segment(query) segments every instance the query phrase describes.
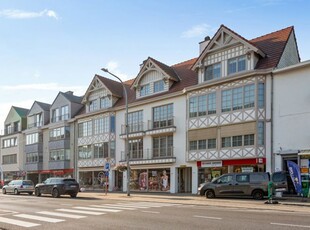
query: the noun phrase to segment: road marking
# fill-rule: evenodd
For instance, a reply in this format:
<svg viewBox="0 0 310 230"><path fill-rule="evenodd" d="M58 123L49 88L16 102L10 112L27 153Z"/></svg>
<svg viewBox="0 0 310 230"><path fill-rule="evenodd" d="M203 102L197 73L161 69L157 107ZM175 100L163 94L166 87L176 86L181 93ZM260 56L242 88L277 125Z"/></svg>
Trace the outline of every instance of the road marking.
<svg viewBox="0 0 310 230"><path fill-rule="evenodd" d="M101 211L108 212L112 212L116 213L117 212L121 212L122 210L107 209L103 208L98 208L86 207L82 207L78 206L80 207L74 207L72 208L85 210L96 211Z"/></svg>
<svg viewBox="0 0 310 230"><path fill-rule="evenodd" d="M201 218L210 219L220 220L223 218L215 217L203 216L199 216L195 215L193 217L197 218Z"/></svg>
<svg viewBox="0 0 310 230"><path fill-rule="evenodd" d="M58 209L55 211L66 212L78 213L82 214L97 215L102 215L106 213L98 212L86 211L80 210L64 209Z"/></svg>
<svg viewBox="0 0 310 230"><path fill-rule="evenodd" d="M62 222L66 220L61 219L57 219L53 218L43 217L34 215L24 214L17 214L19 215L14 215L14 216L23 218L35 220L47 222L54 223Z"/></svg>
<svg viewBox="0 0 310 230"><path fill-rule="evenodd" d="M146 213L159 214L161 212L153 211L142 211L140 212Z"/></svg>
<svg viewBox="0 0 310 230"><path fill-rule="evenodd" d="M105 204L103 205L89 205L92 207L96 207L107 208L116 209L131 210L137 210L136 208L132 208L119 206L116 206L112 204Z"/></svg>
<svg viewBox="0 0 310 230"><path fill-rule="evenodd" d="M29 222L23 221L12 219L7 218L3 217L0 217L0 222L10 224L19 226L24 227L33 227L41 225L39 224Z"/></svg>
<svg viewBox="0 0 310 230"><path fill-rule="evenodd" d="M64 213L54 212L46 211L42 211L40 212L36 212L39 214L49 215L54 216L65 217L75 219L85 218L86 216L77 215Z"/></svg>
<svg viewBox="0 0 310 230"><path fill-rule="evenodd" d="M308 225L300 225L292 224L278 223L269 223L272 225L277 225L284 226L295 227L306 228L310 228L310 226Z"/></svg>

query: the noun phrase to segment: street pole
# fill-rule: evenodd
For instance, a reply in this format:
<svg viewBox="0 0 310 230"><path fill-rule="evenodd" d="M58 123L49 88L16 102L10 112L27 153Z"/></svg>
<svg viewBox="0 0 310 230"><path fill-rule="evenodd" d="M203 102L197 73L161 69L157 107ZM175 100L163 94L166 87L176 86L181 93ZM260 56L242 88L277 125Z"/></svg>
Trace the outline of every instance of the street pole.
<svg viewBox="0 0 310 230"><path fill-rule="evenodd" d="M125 96L125 103L126 111L125 118L126 136L125 147L125 151L127 167L127 196L130 196L130 164L129 159L130 161L129 145L129 141L128 137L129 133L128 118L128 99L127 90L123 82L119 77L112 73L106 68L102 68L101 70L111 75L116 78L121 82Z"/></svg>

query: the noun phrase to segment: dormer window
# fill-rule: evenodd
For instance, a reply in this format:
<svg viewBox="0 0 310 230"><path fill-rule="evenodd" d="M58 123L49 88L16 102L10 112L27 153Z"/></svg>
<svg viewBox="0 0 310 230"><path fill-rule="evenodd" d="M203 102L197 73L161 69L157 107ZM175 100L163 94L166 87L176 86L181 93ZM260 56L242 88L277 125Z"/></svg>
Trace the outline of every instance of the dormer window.
<svg viewBox="0 0 310 230"><path fill-rule="evenodd" d="M219 78L221 77L221 63L215 63L217 64L210 65L205 68L204 77L204 81L206 81Z"/></svg>
<svg viewBox="0 0 310 230"><path fill-rule="evenodd" d="M160 92L164 90L164 82L165 81L162 80L154 82L154 93Z"/></svg>
<svg viewBox="0 0 310 230"><path fill-rule="evenodd" d="M150 94L150 84L146 84L146 85L141 86L140 91L140 96L146 96Z"/></svg>
<svg viewBox="0 0 310 230"><path fill-rule="evenodd" d="M239 57L233 58L228 60L228 75L243 71L247 70L246 69L246 58L245 56L241 56Z"/></svg>
<svg viewBox="0 0 310 230"><path fill-rule="evenodd" d="M108 96L100 98L100 107L103 109L110 107L110 100Z"/></svg>
<svg viewBox="0 0 310 230"><path fill-rule="evenodd" d="M90 112L93 111L97 110L97 100L92 100L94 101L90 101L89 104L89 110Z"/></svg>

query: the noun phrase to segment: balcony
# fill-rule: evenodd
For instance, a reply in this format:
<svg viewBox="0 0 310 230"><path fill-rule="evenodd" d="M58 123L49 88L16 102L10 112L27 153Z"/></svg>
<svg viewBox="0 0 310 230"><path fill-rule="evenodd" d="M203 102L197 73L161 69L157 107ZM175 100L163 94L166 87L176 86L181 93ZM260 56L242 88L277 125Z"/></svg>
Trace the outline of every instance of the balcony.
<svg viewBox="0 0 310 230"><path fill-rule="evenodd" d="M7 135L17 133L22 131L21 126L20 124L12 126L7 126L4 130L4 135Z"/></svg>
<svg viewBox="0 0 310 230"><path fill-rule="evenodd" d="M29 145L25 145L25 151L26 155L28 153L38 152L39 153L43 153L43 144L44 143L41 142L37 143Z"/></svg>
<svg viewBox="0 0 310 230"><path fill-rule="evenodd" d="M25 163L25 169L27 172L32 171L38 171L43 169L43 162L34 162L30 163Z"/></svg>
<svg viewBox="0 0 310 230"><path fill-rule="evenodd" d="M148 129L146 132L147 135L162 134L168 133L172 133L176 131L176 127L174 124L174 117L172 117L167 119L155 121L153 120L149 120L148 123Z"/></svg>
<svg viewBox="0 0 310 230"><path fill-rule="evenodd" d="M51 122L53 123L61 121L69 120L70 117L69 114L65 114L60 116L55 116L51 118Z"/></svg>
<svg viewBox="0 0 310 230"><path fill-rule="evenodd" d="M42 122L37 122L30 124L29 123L27 127L29 128L27 129L29 129L43 126L43 122L41 121Z"/></svg>
<svg viewBox="0 0 310 230"><path fill-rule="evenodd" d="M141 137L145 135L145 131L144 133L145 127L145 123L143 122L138 122L140 123L129 124L128 127L128 134L129 138L136 137ZM120 138L126 139L126 125L122 125L121 130Z"/></svg>
<svg viewBox="0 0 310 230"><path fill-rule="evenodd" d="M166 148L157 148L141 150L130 151L130 163L131 165L144 164L155 164L170 163L174 163L176 162L176 158L174 155L174 147L170 147ZM122 151L121 154L121 158L120 162L125 162L126 160L126 155L124 151Z"/></svg>

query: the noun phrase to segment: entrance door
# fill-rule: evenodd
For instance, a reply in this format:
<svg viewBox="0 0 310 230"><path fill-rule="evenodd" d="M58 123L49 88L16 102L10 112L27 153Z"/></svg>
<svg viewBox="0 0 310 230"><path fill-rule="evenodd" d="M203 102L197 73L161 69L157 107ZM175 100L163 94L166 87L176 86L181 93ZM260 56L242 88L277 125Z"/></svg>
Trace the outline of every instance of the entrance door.
<svg viewBox="0 0 310 230"><path fill-rule="evenodd" d="M192 191L192 168L190 167L186 167L184 168L178 168L178 193L191 193Z"/></svg>

